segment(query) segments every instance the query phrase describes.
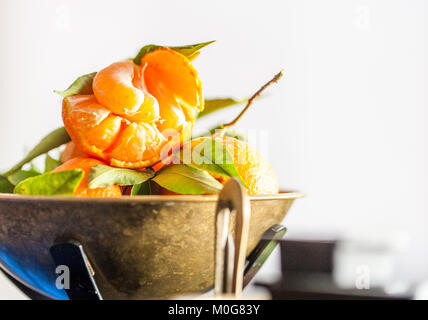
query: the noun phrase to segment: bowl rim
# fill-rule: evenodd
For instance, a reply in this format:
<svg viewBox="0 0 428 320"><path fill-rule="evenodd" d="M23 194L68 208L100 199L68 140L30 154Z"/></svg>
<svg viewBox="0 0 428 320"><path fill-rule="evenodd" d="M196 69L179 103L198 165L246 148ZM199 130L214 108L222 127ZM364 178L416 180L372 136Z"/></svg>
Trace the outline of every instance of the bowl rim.
<svg viewBox="0 0 428 320"><path fill-rule="evenodd" d="M24 201L37 202L41 201L62 202L82 202L86 203L88 202L115 203L156 202L208 202L217 201L219 195L148 195L126 196L119 198L100 198L102 197L94 198L83 197L63 196L44 196L22 195L6 193L0 193L0 202L5 201L19 202ZM249 196L250 201L276 200L287 199L296 199L304 197L304 193L297 191L292 191L284 190L277 194L261 195L253 195Z"/></svg>

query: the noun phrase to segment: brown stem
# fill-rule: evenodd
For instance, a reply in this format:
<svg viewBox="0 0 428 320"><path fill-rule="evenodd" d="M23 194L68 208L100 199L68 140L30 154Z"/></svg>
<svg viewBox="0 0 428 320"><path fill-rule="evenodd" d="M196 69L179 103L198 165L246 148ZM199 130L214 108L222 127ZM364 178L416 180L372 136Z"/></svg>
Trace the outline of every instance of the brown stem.
<svg viewBox="0 0 428 320"><path fill-rule="evenodd" d="M255 93L249 98L247 103L245 107L240 113L237 117L230 122L221 126L221 130L219 134L219 135L223 136L226 131L231 127L235 125L241 118L249 108L254 100L268 87L272 84L277 82L283 75L283 70L282 70L274 76L271 80L266 83Z"/></svg>

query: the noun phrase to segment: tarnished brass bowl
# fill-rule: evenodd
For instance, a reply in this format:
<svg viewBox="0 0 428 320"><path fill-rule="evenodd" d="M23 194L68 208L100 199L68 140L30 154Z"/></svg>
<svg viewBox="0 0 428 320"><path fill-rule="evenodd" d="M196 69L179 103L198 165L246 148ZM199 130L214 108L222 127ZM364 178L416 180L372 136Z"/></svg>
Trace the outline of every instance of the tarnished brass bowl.
<svg viewBox="0 0 428 320"><path fill-rule="evenodd" d="M217 196L148 196L126 197L118 199L89 199L74 197L57 197L23 196L4 194L0 196L0 263L2 268L24 284L49 297L57 299L67 299L65 292L56 288L55 283L56 276L54 264L49 252L50 247L56 243L72 239L79 241L83 246L95 271L95 279L104 299L136 299L157 298L187 294L193 294L208 288L213 284L214 232L214 225ZM247 254L255 247L261 236L269 227L282 221L294 200L303 195L296 192L284 192L277 195L250 197L252 215L250 225L250 234Z"/></svg>

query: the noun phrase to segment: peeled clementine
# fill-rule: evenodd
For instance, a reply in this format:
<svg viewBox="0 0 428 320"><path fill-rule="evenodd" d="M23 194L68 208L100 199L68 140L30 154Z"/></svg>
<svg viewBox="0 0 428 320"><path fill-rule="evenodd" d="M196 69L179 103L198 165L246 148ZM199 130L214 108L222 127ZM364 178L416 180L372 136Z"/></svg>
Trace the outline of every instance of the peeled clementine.
<svg viewBox="0 0 428 320"><path fill-rule="evenodd" d="M74 193L75 196L94 197L121 197L122 193L120 187L116 185L109 186L100 188L88 189L88 176L91 168L96 165L104 163L100 161L92 158L86 158L78 157L67 161L52 171L56 172L68 170L79 169L84 172L84 176L82 180L77 188Z"/></svg>
<svg viewBox="0 0 428 320"><path fill-rule="evenodd" d="M203 109L204 103L201 84L197 72L185 56L169 48L162 47L144 55L139 66L128 60L114 63L98 72L93 81L93 95L76 95L64 98L62 115L65 127L71 138L81 152L102 160L113 166L132 168L143 168L160 161L162 150L168 150L190 138L196 112Z"/></svg>

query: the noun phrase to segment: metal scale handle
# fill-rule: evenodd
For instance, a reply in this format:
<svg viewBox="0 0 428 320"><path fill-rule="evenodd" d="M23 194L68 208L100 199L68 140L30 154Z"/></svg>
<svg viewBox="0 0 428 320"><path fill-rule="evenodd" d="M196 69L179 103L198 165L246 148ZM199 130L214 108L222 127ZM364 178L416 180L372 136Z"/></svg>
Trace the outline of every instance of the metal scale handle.
<svg viewBox="0 0 428 320"><path fill-rule="evenodd" d="M241 294L243 285L243 276L244 272L251 214L251 209L249 200L246 191L236 179L230 179L224 186L219 195L216 211L215 234L215 280L214 291L216 295L225 294L230 294L238 297ZM235 213L235 237L234 241L230 230L230 219L233 212Z"/></svg>

